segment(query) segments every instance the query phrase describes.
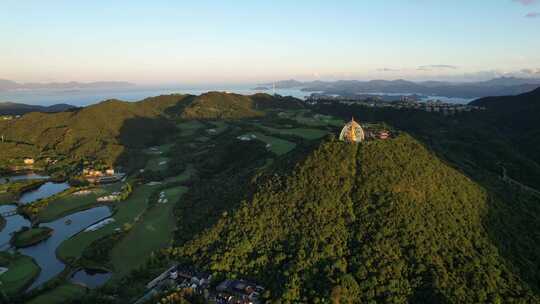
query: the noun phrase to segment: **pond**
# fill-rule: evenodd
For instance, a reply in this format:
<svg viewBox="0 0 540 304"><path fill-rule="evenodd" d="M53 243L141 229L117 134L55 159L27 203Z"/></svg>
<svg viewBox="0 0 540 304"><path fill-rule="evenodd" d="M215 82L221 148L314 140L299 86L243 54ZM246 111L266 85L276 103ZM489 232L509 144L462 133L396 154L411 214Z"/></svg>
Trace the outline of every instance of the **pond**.
<svg viewBox="0 0 540 304"><path fill-rule="evenodd" d="M14 215L4 216L6 221L6 225L0 233L0 250L7 250L10 246L9 242L11 237L11 234L19 230L24 226L30 227L31 223L26 219L22 216L18 214ZM17 210L17 205L0 205L0 214L10 213Z"/></svg>
<svg viewBox="0 0 540 304"><path fill-rule="evenodd" d="M6 183L8 181L6 180L13 181L27 180L42 179L48 179L49 177L50 176L41 175L34 173L30 173L22 175L17 175L0 177L0 184Z"/></svg>
<svg viewBox="0 0 540 304"><path fill-rule="evenodd" d="M64 263L56 257L56 249L63 241L71 237L87 227L110 216L112 211L106 206L102 206L79 212L69 215L52 222L40 224L40 227L48 227L54 230L52 236L46 240L30 247L19 249L18 251L35 259L41 270L40 274L30 287L29 289L37 287L49 280L64 270Z"/></svg>
<svg viewBox="0 0 540 304"><path fill-rule="evenodd" d="M61 192L69 188L69 183L62 183L46 182L38 188L34 190L29 191L22 194L18 202L22 204L27 204L36 201L36 200L46 198Z"/></svg>
<svg viewBox="0 0 540 304"><path fill-rule="evenodd" d="M99 287L106 283L112 275L112 273L93 270L88 269L81 269L74 274L71 278L71 282L81 284L91 289Z"/></svg>

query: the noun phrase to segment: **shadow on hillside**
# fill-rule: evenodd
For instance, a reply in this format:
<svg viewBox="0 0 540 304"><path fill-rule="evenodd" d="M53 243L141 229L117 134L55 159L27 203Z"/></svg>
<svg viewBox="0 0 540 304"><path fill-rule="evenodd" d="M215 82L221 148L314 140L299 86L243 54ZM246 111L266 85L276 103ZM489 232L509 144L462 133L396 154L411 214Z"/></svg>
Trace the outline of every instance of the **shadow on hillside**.
<svg viewBox="0 0 540 304"><path fill-rule="evenodd" d="M175 125L172 121L168 120L163 117L150 118L142 117L136 117L125 121L121 128L117 139L124 148L122 152L115 161L114 165L122 167L127 173L136 168L143 168L148 158L141 150L153 146L161 144L170 136L175 133L176 129Z"/></svg>

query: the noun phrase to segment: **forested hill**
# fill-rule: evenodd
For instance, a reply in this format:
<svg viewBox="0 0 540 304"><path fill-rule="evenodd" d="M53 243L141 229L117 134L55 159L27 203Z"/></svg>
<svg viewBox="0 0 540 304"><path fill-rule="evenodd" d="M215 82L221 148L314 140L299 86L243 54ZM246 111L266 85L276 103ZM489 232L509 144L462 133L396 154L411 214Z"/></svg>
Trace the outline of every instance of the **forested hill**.
<svg viewBox="0 0 540 304"><path fill-rule="evenodd" d="M538 163L540 163L540 125L538 119L540 116L540 87L535 90L530 92L514 96L493 97L481 98L470 103L473 105L482 106L487 108L486 113L481 118L495 127L503 134L514 142L532 158Z"/></svg>
<svg viewBox="0 0 540 304"><path fill-rule="evenodd" d="M532 107L540 108L540 86L538 88L532 91L523 94L512 96L505 96L487 97L478 99L470 102L471 105L482 106L486 107L490 109L508 110L509 105L515 110L522 109Z"/></svg>
<svg viewBox="0 0 540 304"><path fill-rule="evenodd" d="M529 303L538 301L527 285L518 276L509 262L501 256L484 223L492 207L487 193L470 179L446 165L408 135L401 135L394 139L353 145L327 139L292 168L277 161L266 174L257 177L256 190L233 212L224 213L214 226L172 251L175 256L227 277L235 276L253 279L269 288L268 298L285 303L316 303L331 299L335 303Z"/></svg>
<svg viewBox="0 0 540 304"><path fill-rule="evenodd" d="M0 167L22 162L23 157L63 159L96 159L109 164L126 163L133 156L130 151L156 144L175 128L175 124L178 119L233 119L262 116L265 109L284 105L287 98L260 94L249 96L219 92L210 92L199 96L174 94L148 98L138 102L128 102L117 100L108 100L88 107L57 113L28 113L20 118L0 122L0 135L4 136L4 141L0 143ZM299 101L290 104L299 107Z"/></svg>
<svg viewBox="0 0 540 304"><path fill-rule="evenodd" d="M174 105L184 99L186 95L171 95L152 98L134 103L112 100L105 101L98 104L72 111L56 113L29 113L20 118L0 123L0 133L5 137L5 142L1 143L0 160L5 161L17 160L25 156L37 157L42 156L51 156L56 159L64 157L72 159L83 158L94 158L103 160L108 163L114 163L127 149L140 147L151 143L157 134L162 134L167 130L175 126L161 118L165 109Z"/></svg>
<svg viewBox="0 0 540 304"><path fill-rule="evenodd" d="M243 95L231 93L215 92L209 92L198 96L194 96L190 102L181 112L181 117L187 119L233 119L262 116L264 114L263 110L276 107L285 108L301 108L303 106L299 100L291 97L272 96L267 94Z"/></svg>
<svg viewBox="0 0 540 304"><path fill-rule="evenodd" d="M76 108L76 107L71 105L65 104L57 104L49 106L30 105L26 104L9 102L0 102L0 115L20 115L25 114L31 112L60 112Z"/></svg>

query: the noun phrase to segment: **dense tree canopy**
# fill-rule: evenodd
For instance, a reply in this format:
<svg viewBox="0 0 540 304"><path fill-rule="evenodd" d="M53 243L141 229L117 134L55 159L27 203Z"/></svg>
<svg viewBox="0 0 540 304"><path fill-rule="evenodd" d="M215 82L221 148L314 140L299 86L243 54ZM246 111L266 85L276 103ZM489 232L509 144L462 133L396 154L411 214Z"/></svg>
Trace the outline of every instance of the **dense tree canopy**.
<svg viewBox="0 0 540 304"><path fill-rule="evenodd" d="M319 302L325 299L341 303L355 302L424 303L471 303L486 302L499 303L526 302L536 300L527 285L521 281L503 259L491 241L483 223L488 211L488 194L468 178L445 164L407 134L391 140L370 142L359 145L351 145L331 140L323 143L287 173L286 166L275 165L273 171L258 177L256 191L232 213L224 213L215 225L185 245L173 250L174 254L217 273L252 278L270 287L272 299L287 302Z"/></svg>

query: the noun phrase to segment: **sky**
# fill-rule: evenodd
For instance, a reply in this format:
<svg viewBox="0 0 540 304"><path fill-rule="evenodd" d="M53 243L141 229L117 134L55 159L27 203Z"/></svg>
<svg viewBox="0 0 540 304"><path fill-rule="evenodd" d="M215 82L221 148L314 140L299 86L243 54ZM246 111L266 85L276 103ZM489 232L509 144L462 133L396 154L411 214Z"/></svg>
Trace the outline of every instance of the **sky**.
<svg viewBox="0 0 540 304"><path fill-rule="evenodd" d="M356 0L234 1L137 1L84 1L0 0L0 78L23 82L84 81L128 81L141 84L176 83L198 84L205 83L255 83L292 78L301 80L372 79L448 80L463 81L481 80L501 76L540 77L540 0L403 0L367 1Z"/></svg>

